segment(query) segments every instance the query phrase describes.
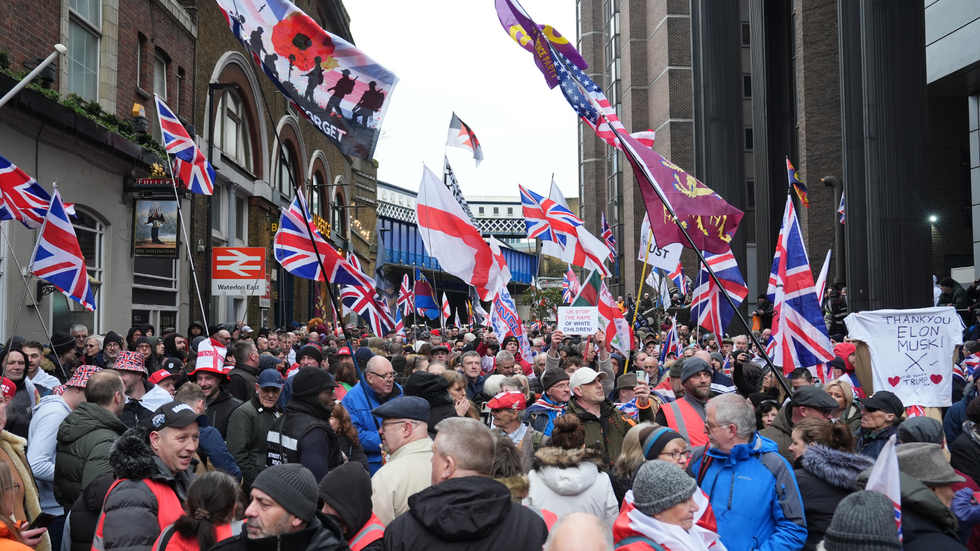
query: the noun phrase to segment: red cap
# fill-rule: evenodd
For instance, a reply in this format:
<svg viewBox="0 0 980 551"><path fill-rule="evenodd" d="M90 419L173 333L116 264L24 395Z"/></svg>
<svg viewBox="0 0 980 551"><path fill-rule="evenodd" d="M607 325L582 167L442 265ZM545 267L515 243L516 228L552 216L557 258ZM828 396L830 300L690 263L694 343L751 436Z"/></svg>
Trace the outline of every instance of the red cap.
<svg viewBox="0 0 980 551"><path fill-rule="evenodd" d="M498 394L487 403L488 409L505 409L522 410L526 409L526 399L523 393L516 391L506 391Z"/></svg>
<svg viewBox="0 0 980 551"><path fill-rule="evenodd" d="M0 390L4 396L8 399L12 399L16 393L16 387L12 380L5 377L0 377Z"/></svg>
<svg viewBox="0 0 980 551"><path fill-rule="evenodd" d="M433 336L440 336L440 330L438 329L434 329L430 331L430 334Z"/></svg>
<svg viewBox="0 0 980 551"><path fill-rule="evenodd" d="M158 384L163 380L169 377L175 377L179 376L179 373L173 373L166 369L159 369L149 376L149 382L154 385Z"/></svg>
<svg viewBox="0 0 980 551"><path fill-rule="evenodd" d="M349 348L345 346L341 348L337 351L336 355L346 355L350 356L352 355Z"/></svg>

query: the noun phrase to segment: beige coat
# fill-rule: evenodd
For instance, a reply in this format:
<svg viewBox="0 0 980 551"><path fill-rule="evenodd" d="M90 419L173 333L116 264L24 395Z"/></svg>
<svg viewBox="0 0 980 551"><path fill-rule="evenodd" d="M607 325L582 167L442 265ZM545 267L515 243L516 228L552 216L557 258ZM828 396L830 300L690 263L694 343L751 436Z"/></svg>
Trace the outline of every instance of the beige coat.
<svg viewBox="0 0 980 551"><path fill-rule="evenodd" d="M431 485L432 440L427 437L404 445L390 455L387 463L372 476L372 492L373 512L386 527L398 516L409 510L408 498Z"/></svg>
<svg viewBox="0 0 980 551"><path fill-rule="evenodd" d="M38 490L28 463L26 455L27 440L4 430L0 434L0 447L10 458L16 467L20 477L24 482L25 489L24 508L29 518L24 520L34 520L41 512ZM49 536L46 532L34 551L52 551Z"/></svg>

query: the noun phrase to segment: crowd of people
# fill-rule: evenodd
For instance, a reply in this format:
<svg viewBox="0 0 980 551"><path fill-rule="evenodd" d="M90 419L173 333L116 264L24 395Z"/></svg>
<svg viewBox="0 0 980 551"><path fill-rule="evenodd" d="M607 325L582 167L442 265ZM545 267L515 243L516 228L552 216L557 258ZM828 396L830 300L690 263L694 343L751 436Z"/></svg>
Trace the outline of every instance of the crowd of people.
<svg viewBox="0 0 980 551"><path fill-rule="evenodd" d="M334 332L315 319L307 326L254 330L240 323L209 327L193 322L184 333L140 324L121 334L92 335L81 324L51 335L46 344L13 336L3 347L0 416L0 549L49 551L368 550L508 549L513 550L790 550L980 549L980 402L971 379L956 387L955 404L939 418L911 414L899 398L886 390L866 395L855 372L856 344L842 335L825 381L800 368L785 376L767 368L748 334L722 337L679 324L680 351L662 354L663 331L640 331L630 356L609 352L603 334L567 336L547 324L528 332L530 352L512 335L502 339L483 327L418 328L379 336L353 326ZM876 459L894 434L901 477L901 538L896 528L893 502L865 487ZM965 355L980 351L977 341L964 344Z"/></svg>

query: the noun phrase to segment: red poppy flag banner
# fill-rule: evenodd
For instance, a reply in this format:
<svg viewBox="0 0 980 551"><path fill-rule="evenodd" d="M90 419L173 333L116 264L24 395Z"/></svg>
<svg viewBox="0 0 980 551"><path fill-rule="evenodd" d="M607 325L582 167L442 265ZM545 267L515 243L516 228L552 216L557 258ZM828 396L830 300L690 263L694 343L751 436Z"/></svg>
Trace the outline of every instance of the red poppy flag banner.
<svg viewBox="0 0 980 551"><path fill-rule="evenodd" d="M367 159L372 158L379 138L382 124L393 91L398 79L395 74L342 38L324 30L312 19L288 0L217 0L231 30L283 95L345 154Z"/></svg>
<svg viewBox="0 0 980 551"><path fill-rule="evenodd" d="M419 231L428 254L438 260L442 269L476 288L481 300L491 300L493 290L498 287L503 276L502 269L490 248L447 187L443 185L431 170L424 167L417 200L416 211Z"/></svg>
<svg viewBox="0 0 980 551"><path fill-rule="evenodd" d="M57 188L55 188L45 220L40 232L29 269L33 274L57 287L65 296L74 300L90 311L95 311L94 300L83 255L70 219Z"/></svg>

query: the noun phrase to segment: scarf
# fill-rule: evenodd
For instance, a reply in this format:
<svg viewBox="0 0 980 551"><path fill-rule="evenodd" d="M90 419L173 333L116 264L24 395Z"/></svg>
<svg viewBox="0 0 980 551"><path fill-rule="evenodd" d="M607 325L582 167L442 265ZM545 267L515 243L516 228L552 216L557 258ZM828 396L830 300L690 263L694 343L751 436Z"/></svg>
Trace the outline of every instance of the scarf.
<svg viewBox="0 0 980 551"><path fill-rule="evenodd" d="M624 503L630 505L626 513L630 529L650 539L672 551L713 551L726 551L727 549L720 540L720 536L715 532L705 529L695 522L689 530L684 530L681 526L665 523L653 517L647 515L632 506L633 500L632 490L630 490L624 499ZM698 521L699 510L695 515L694 521Z"/></svg>
<svg viewBox="0 0 980 551"><path fill-rule="evenodd" d="M535 405L549 411L556 411L564 415L567 403L560 403L552 401L546 393L542 393L541 398L535 402Z"/></svg>

